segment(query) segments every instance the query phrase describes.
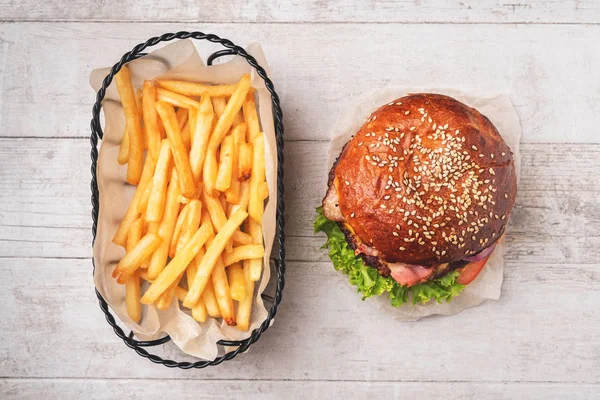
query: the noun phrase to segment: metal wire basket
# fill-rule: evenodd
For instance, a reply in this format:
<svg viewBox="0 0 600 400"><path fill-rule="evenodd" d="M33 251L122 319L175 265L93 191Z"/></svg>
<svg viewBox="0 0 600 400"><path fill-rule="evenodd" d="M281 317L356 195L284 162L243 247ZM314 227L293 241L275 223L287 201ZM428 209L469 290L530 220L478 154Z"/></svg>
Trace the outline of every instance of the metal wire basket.
<svg viewBox="0 0 600 400"><path fill-rule="evenodd" d="M164 344L171 340L169 336L150 341L135 341L133 332L126 334L118 324L110 311L107 303L96 288L96 294L107 321L119 338L139 355L155 363L172 368L191 369L217 365L246 351L268 328L276 313L281 300L285 282L284 211L284 202L283 198L284 188L283 117L279 98L264 68L260 66L256 59L242 48L227 40L212 34L182 31L175 33L167 33L139 44L130 51L124 54L120 61L113 66L97 93L96 100L92 110L91 131L90 139L91 145L91 155L92 227L93 241L95 241L99 211L99 193L96 172L98 153L98 142L103 136L100 120L100 112L105 94L114 77L124 64L145 55L144 50L161 42L167 42L176 39L188 39L205 40L222 45L225 49L211 54L207 61L210 66L217 57L232 55L243 57L264 81L267 89L271 95L277 147L277 200L276 233L278 250L274 250L270 258L276 272L270 278L276 280L276 289L273 297L265 296L273 303L266 318L260 326L251 332L250 336L244 340L234 341L221 340L216 343L221 346L238 347L212 360L201 360L194 362L180 362L149 353L145 348ZM92 263L95 269L93 257Z"/></svg>

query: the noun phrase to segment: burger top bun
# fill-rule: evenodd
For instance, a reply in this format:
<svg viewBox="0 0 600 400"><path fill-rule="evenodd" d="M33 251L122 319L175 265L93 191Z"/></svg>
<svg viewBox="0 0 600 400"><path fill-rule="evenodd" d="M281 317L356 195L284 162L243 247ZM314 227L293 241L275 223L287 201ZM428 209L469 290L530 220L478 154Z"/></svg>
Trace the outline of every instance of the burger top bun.
<svg viewBox="0 0 600 400"><path fill-rule="evenodd" d="M337 190L339 209L349 227L363 244L385 261L430 266L457 261L477 253L496 242L502 235L516 196L516 176L512 153L492 123L482 114L450 97L436 94L414 94L398 99L377 109L346 145L334 167L331 182Z"/></svg>

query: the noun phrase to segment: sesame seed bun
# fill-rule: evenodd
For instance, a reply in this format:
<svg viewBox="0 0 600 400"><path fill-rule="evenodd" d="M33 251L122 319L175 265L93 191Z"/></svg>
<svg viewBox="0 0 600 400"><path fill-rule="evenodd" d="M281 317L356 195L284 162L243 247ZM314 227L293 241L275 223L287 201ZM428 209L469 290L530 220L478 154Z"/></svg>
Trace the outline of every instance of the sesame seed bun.
<svg viewBox="0 0 600 400"><path fill-rule="evenodd" d="M492 123L482 114L450 97L434 94L413 94L396 100L376 110L345 147L330 174L330 192L337 192L335 205L340 215L336 220L347 228L379 258L388 263L402 263L429 266L455 262L477 253L490 246L502 236L516 196L516 177L512 153Z"/></svg>

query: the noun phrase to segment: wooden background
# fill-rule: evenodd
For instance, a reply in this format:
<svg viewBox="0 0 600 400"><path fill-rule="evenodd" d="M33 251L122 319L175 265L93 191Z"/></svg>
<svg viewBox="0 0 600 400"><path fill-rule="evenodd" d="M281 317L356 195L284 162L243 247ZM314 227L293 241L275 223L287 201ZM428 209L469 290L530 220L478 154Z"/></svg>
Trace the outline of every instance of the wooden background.
<svg viewBox="0 0 600 400"><path fill-rule="evenodd" d="M600 102L600 2L593 0L473 1L268 1L104 0L60 1L0 0L0 398L63 399L164 398L391 398L498 399L531 398L589 399L600 397ZM94 296L91 267L89 124L94 95L87 82L91 69L115 63L128 49L152 36L185 29L216 33L244 46L254 40L262 43L284 108L286 133L287 285L275 325L245 354L216 368L190 371L173 370L151 364L126 348L107 325ZM328 167L325 156L330 129L340 112L351 104L353 97L388 84L457 88L476 95L508 93L517 108L523 127L523 173L509 233L502 298L449 318L439 316L414 323L397 322L365 302L336 275L311 228L315 208L323 194ZM159 351L173 358L181 354L170 344ZM215 47L200 43L201 54L208 55Z"/></svg>

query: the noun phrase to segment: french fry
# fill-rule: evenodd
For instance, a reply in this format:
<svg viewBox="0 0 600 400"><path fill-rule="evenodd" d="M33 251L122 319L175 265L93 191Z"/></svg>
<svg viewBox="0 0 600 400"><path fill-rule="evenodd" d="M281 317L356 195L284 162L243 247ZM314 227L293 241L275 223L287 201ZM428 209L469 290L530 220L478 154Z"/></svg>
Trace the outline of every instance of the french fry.
<svg viewBox="0 0 600 400"><path fill-rule="evenodd" d="M221 194L218 198L221 204L223 211L227 210L228 206L227 200L223 194Z"/></svg>
<svg viewBox="0 0 600 400"><path fill-rule="evenodd" d="M175 167L178 173L181 191L184 196L190 198L194 198L196 194L195 186L193 176L191 170L188 152L184 144L179 127L177 124L176 115L171 104L160 101L156 103L157 111L165 127L166 133L170 143L174 161Z"/></svg>
<svg viewBox="0 0 600 400"><path fill-rule="evenodd" d="M250 77L246 73L239 81L235 91L232 95L221 115L219 116L219 107L215 103L216 98L213 98L213 104L215 111L219 117L216 124L210 137L203 167L203 177L205 189L210 195L215 196L215 187L217 175L217 150L227 133L231 127L236 114L240 111L244 98L250 87Z"/></svg>
<svg viewBox="0 0 600 400"><path fill-rule="evenodd" d="M159 80L155 82L161 87L180 94L188 96L202 96L207 95L213 97L227 97L232 95L235 90L236 86L235 84L229 85L210 85L198 83L173 80Z"/></svg>
<svg viewBox="0 0 600 400"><path fill-rule="evenodd" d="M147 274L147 270L143 269L141 267L135 272L139 274L140 278L151 283L153 281L149 279Z"/></svg>
<svg viewBox="0 0 600 400"><path fill-rule="evenodd" d="M255 283L250 279L249 272L250 268L250 264L249 260L245 260L243 268L245 280L246 297L238 304L236 316L237 328L243 331L248 331L250 323L250 319L251 313L254 297L254 287Z"/></svg>
<svg viewBox="0 0 600 400"><path fill-rule="evenodd" d="M148 276L150 280L155 280L164 268L167 262L169 247L180 206L179 200L180 192L177 172L172 169L172 174L171 181L168 188L165 209L158 231L158 236L162 238L161 246L157 250L152 256L148 269Z"/></svg>
<svg viewBox="0 0 600 400"><path fill-rule="evenodd" d="M124 131L121 144L119 149L118 160L117 158L119 164L123 165L128 162L129 154L129 135L127 125L125 125ZM142 96L139 90L136 93L136 105L141 115L142 105ZM145 135L144 129L142 129L142 133Z"/></svg>
<svg viewBox="0 0 600 400"><path fill-rule="evenodd" d="M214 121L216 125L217 120L219 119L224 112L227 104L227 99L222 97L211 97L213 108L215 113L218 119Z"/></svg>
<svg viewBox="0 0 600 400"><path fill-rule="evenodd" d="M253 147L253 161L252 174L250 180L250 195L248 207L248 212L251 218L257 222L261 223L264 210L264 200L262 191L260 190L263 182L265 182L265 165L264 142L264 135L260 134L254 138Z"/></svg>
<svg viewBox="0 0 600 400"><path fill-rule="evenodd" d="M245 98L250 88L250 77L248 74L244 74L238 83L236 89L229 100L223 112L220 116L209 140L209 148L215 149L219 146L230 129L236 115L241 109Z"/></svg>
<svg viewBox="0 0 600 400"><path fill-rule="evenodd" d="M159 155L161 138L159 126L158 115L155 108L156 96L156 89L152 81L146 80L143 85L143 103L142 105L144 128L146 135L148 151L155 161L157 160Z"/></svg>
<svg viewBox="0 0 600 400"><path fill-rule="evenodd" d="M229 135L224 138L224 139L221 145L220 153L220 157L218 171L216 180L215 185L215 189L221 192L225 191L230 187L232 174L233 164L233 136Z"/></svg>
<svg viewBox="0 0 600 400"><path fill-rule="evenodd" d="M129 316L135 323L139 322L142 310L140 300L140 277L139 272L137 269L125 283L126 295L126 308ZM127 238L126 252L131 252L140 240L141 239L144 222L142 218L138 218L131 226Z"/></svg>
<svg viewBox="0 0 600 400"><path fill-rule="evenodd" d="M259 192L261 195L263 200L267 199L269 196L269 190L267 182L262 182L259 186Z"/></svg>
<svg viewBox="0 0 600 400"><path fill-rule="evenodd" d="M255 103L253 93L249 93L246 97L242 107L244 119L247 126L247 142L252 143L257 135L260 134L260 126Z"/></svg>
<svg viewBox="0 0 600 400"><path fill-rule="evenodd" d="M246 290L244 273L242 267L239 262L231 265L227 268L227 276L230 288L231 296L233 300L240 301L244 300L246 296Z"/></svg>
<svg viewBox="0 0 600 400"><path fill-rule="evenodd" d="M216 231L222 230L227 221L227 218L221 203L219 199L211 196L204 192L202 196L205 205L209 215L212 223ZM231 253L233 246L233 239L226 244L226 251Z"/></svg>
<svg viewBox="0 0 600 400"><path fill-rule="evenodd" d="M155 164L151 157L147 157L144 163L143 171L140 182L130 203L126 213L117 230L112 240L116 244L125 248L127 237L127 233L132 223L139 217L140 213L138 210L138 204L142 195L145 190L148 183L152 181L153 173L154 175Z"/></svg>
<svg viewBox="0 0 600 400"><path fill-rule="evenodd" d="M226 274L225 268L220 255L216 260L214 268L211 275L211 279L207 282L207 286L203 292L203 298L205 293L213 295L220 315L221 315L228 325L235 325L235 318L232 298L229 285ZM215 238L209 238L207 242L207 246L209 248ZM210 219L203 215L204 223L211 224Z"/></svg>
<svg viewBox="0 0 600 400"><path fill-rule="evenodd" d="M129 158L129 135L127 125L125 125L121 143L119 147L119 151L118 155L117 160L120 165L123 165L127 163Z"/></svg>
<svg viewBox="0 0 600 400"><path fill-rule="evenodd" d="M207 318L207 310L202 300L199 300L192 310L192 316L196 321L201 322L205 322ZM187 294L187 290L178 286L177 286L175 290L175 294L179 301L183 302L184 299Z"/></svg>
<svg viewBox="0 0 600 400"><path fill-rule="evenodd" d="M131 275L137 270L144 260L150 256L159 246L162 240L158 235L148 234L138 242L134 248L123 257L113 272L112 276L116 279L119 284L124 284Z"/></svg>
<svg viewBox="0 0 600 400"><path fill-rule="evenodd" d="M212 281L214 288L221 315L224 321L230 326L236 326L234 307L226 272L220 255L218 256L215 263L212 273Z"/></svg>
<svg viewBox="0 0 600 400"><path fill-rule="evenodd" d="M157 96L157 100L164 102L167 102L173 105L179 107L188 108L198 108L200 103L188 97L159 87L156 90Z"/></svg>
<svg viewBox="0 0 600 400"><path fill-rule="evenodd" d="M239 111L235 116L233 122L233 126L235 127L236 125L243 124L244 122L242 111ZM244 132L244 136L245 138L245 134Z"/></svg>
<svg viewBox="0 0 600 400"><path fill-rule="evenodd" d="M146 186L146 187L139 200L137 207L138 212L143 215L145 214L150 196L152 192L153 184L153 180L151 180ZM147 157L150 158L152 157Z"/></svg>
<svg viewBox="0 0 600 400"><path fill-rule="evenodd" d="M158 310L165 310L169 308L175 295L176 288L177 288L179 283L183 276L182 272L177 278L159 297L154 303Z"/></svg>
<svg viewBox="0 0 600 400"><path fill-rule="evenodd" d="M193 137L195 133L196 124L196 120L198 113L198 109L194 108L195 109L189 109L188 114L188 120L187 124L190 131L190 144L189 149L191 149L191 144L193 141Z"/></svg>
<svg viewBox="0 0 600 400"><path fill-rule="evenodd" d="M136 104L140 118L141 118L142 136L142 146L143 150L147 150L148 148L148 143L147 138L144 121L143 118L143 90L141 89L137 89L135 93L136 100Z"/></svg>
<svg viewBox="0 0 600 400"><path fill-rule="evenodd" d="M119 72L115 77L115 81L120 98L122 103L128 129L128 137L129 150L127 174L126 180L131 184L136 185L140 182L143 168L143 136L141 124L141 116L136 103L135 95L132 84L130 71L127 66L123 66Z"/></svg>
<svg viewBox="0 0 600 400"><path fill-rule="evenodd" d="M178 286L176 289L175 294L179 301L183 302L184 299L187 294L188 291L187 290L183 288Z"/></svg>
<svg viewBox="0 0 600 400"><path fill-rule="evenodd" d="M207 147L204 158L204 162L202 165L202 178L204 185L204 189L212 196L216 196L215 186L218 172L218 167L217 154L218 148L210 148L207 140ZM213 131L217 121L222 114L226 106L226 98L212 98L212 106L217 118L213 118L211 129L209 133L208 139L210 140L210 133Z"/></svg>
<svg viewBox="0 0 600 400"><path fill-rule="evenodd" d="M238 204L234 204L232 207L231 213L233 213L239 209L247 210L250 194L250 182L248 181L243 181L245 182L241 182L240 191L240 196Z"/></svg>
<svg viewBox="0 0 600 400"><path fill-rule="evenodd" d="M244 245L234 248L231 253L226 253L222 255L223 262L225 266L228 266L243 260L248 259L254 259L258 258L261 259L264 255L264 248L262 244L256 244Z"/></svg>
<svg viewBox="0 0 600 400"><path fill-rule="evenodd" d="M192 308L192 317L196 320L200 322L204 322L206 320L208 312L207 307L202 297ZM191 261L186 270L188 285L192 282L194 278L196 273L196 269L197 261L203 257L205 252L203 247L198 253L192 262ZM216 298L214 298L214 292L213 295L213 304L216 309L216 318L220 316L220 313L218 309L218 305L216 303ZM207 223L206 220L202 223L206 223L211 224L209 219ZM215 315L210 315L214 317Z"/></svg>
<svg viewBox="0 0 600 400"><path fill-rule="evenodd" d="M191 136L190 123L189 119L187 123L186 123L181 131L181 135L185 148L189 151L191 148Z"/></svg>
<svg viewBox="0 0 600 400"><path fill-rule="evenodd" d="M220 310L217 301L212 280L211 278L206 284L204 291L202 292L201 299L199 299L197 305L201 301L204 303L207 309L208 315L214 318L220 318L221 316Z"/></svg>
<svg viewBox="0 0 600 400"><path fill-rule="evenodd" d="M150 222L146 231L145 234L154 234L158 235L158 230L160 223L158 222ZM144 261L140 267L140 271L142 270L146 270L149 266L151 258L151 256ZM144 279L147 280L149 279Z"/></svg>
<svg viewBox="0 0 600 400"><path fill-rule="evenodd" d="M194 307L195 309L201 301L206 307L208 315L214 318L220 318L221 314L219 308L211 279L208 281L199 301L198 301ZM205 254L205 250L203 248L196 256L194 265L189 267L187 271L188 275L188 287L192 287L191 286L196 274L197 267L201 262ZM207 211L204 211L202 217L201 224L212 224L210 217ZM212 241L213 237L208 240Z"/></svg>
<svg viewBox="0 0 600 400"><path fill-rule="evenodd" d="M249 217L248 226L248 230L253 239L254 244L257 245L263 246L263 240L262 225L253 220ZM261 277L263 262L263 258L252 258L249 262L249 276L252 281L258 281Z"/></svg>
<svg viewBox="0 0 600 400"><path fill-rule="evenodd" d="M199 299L195 306L192 309L192 316L196 321L201 322L205 322L208 316L208 313L207 308L203 300Z"/></svg>
<svg viewBox="0 0 600 400"><path fill-rule="evenodd" d="M185 125L188 121L189 113L189 109L181 107L177 109L176 113L178 124L181 130L182 129L183 129Z"/></svg>
<svg viewBox="0 0 600 400"><path fill-rule="evenodd" d="M204 191L211 196L216 196L217 194L215 187L218 171L218 165L217 158L216 149L212 150L209 148L206 153L204 162L202 176L203 174Z"/></svg>
<svg viewBox="0 0 600 400"><path fill-rule="evenodd" d="M186 268L203 246L213 232L211 225L205 224L200 227L193 236L168 264L147 290L140 301L145 304L150 304L156 301L160 295L172 285L179 276L183 274ZM189 305L194 305L198 299ZM186 301L188 299L189 293L186 297ZM185 307L190 307L184 303Z"/></svg>
<svg viewBox="0 0 600 400"><path fill-rule="evenodd" d="M131 225L129 230L127 236L126 252L130 253L133 249L141 239L143 235L143 231L144 219L140 217Z"/></svg>
<svg viewBox="0 0 600 400"><path fill-rule="evenodd" d="M247 180L251 177L253 156L253 149L252 144L243 142L239 144L238 171L237 178L240 182Z"/></svg>
<svg viewBox="0 0 600 400"><path fill-rule="evenodd" d="M192 199L186 207L187 209L186 218L183 224L176 248L175 255L182 249L193 236L199 228L201 219L202 203L196 199Z"/></svg>
<svg viewBox="0 0 600 400"><path fill-rule="evenodd" d="M188 202L179 213L174 228L169 248L169 257L174 258L176 251L176 247L178 243L182 228L187 215L188 207Z"/></svg>
<svg viewBox="0 0 600 400"><path fill-rule="evenodd" d="M161 141L160 147L160 151L153 179L151 192L148 201L145 214L145 219L150 222L159 222L162 218L166 202L167 189L168 185L168 179L171 174L171 167L172 155L169 140L165 139Z"/></svg>
<svg viewBox="0 0 600 400"><path fill-rule="evenodd" d="M202 169L203 166L214 118L214 114L210 97L206 96L202 96L200 103L200 108L196 111L191 109L190 113L196 113L195 121L194 136L193 134L190 154L190 158L192 173L197 183L201 179Z"/></svg>
<svg viewBox="0 0 600 400"><path fill-rule="evenodd" d="M142 306L140 300L141 288L141 284L139 270L136 270L127 280L125 283L126 295L126 306L127 312L130 318L136 323L138 323L140 319L142 310Z"/></svg>
<svg viewBox="0 0 600 400"><path fill-rule="evenodd" d="M202 203L196 199L190 200L190 201L186 217L176 248L175 255L180 252L198 230L200 224ZM177 278L169 287L158 299L156 302L156 307L160 310L166 309L170 306L173 297L181 279L182 279L184 272L181 272ZM195 263L193 259L190 263L191 264ZM188 266L185 268L189 268L189 264Z"/></svg>
<svg viewBox="0 0 600 400"><path fill-rule="evenodd" d="M240 181L238 180L239 160L239 151L241 143L245 143L246 126L243 122L233 127L231 135L233 137L232 152L232 170L229 188L225 191L225 196L228 202L232 204L236 204L239 202L240 188Z"/></svg>
<svg viewBox="0 0 600 400"><path fill-rule="evenodd" d="M189 290L183 305L189 307L193 306L197 302L205 288L219 257L234 233L241 224L248 216L247 212L238 209L218 232L212 242L207 248L206 253L198 266L195 278Z"/></svg>
<svg viewBox="0 0 600 400"><path fill-rule="evenodd" d="M253 242L252 236L239 230L235 232L233 236L233 240L234 244L247 245L252 244ZM234 213L232 211L232 213L230 215Z"/></svg>

